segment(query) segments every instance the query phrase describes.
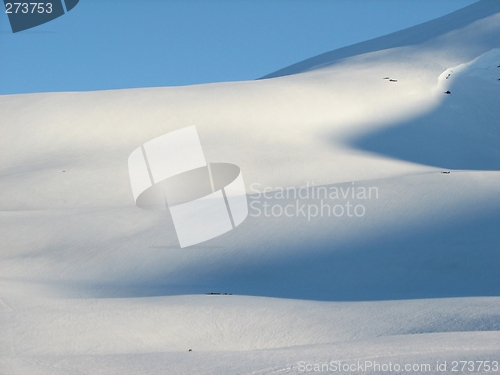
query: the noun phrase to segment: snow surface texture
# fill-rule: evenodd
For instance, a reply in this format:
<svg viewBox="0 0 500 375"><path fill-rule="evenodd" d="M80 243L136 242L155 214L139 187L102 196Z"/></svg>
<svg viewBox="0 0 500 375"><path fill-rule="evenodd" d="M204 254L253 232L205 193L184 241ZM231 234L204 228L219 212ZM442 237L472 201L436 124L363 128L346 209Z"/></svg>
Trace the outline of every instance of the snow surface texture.
<svg viewBox="0 0 500 375"><path fill-rule="evenodd" d="M482 1L450 15L416 27L310 59L272 75L275 79L181 87L78 93L48 93L0 97L1 138L0 183L0 234L2 241L0 260L0 374L300 374L300 364L323 364L335 360L354 363L358 360L405 364L432 364L432 374L437 362L461 360L500 360L500 106L500 1ZM143 143L157 136L195 124L208 161L240 165L249 196L250 216L237 229L205 243L180 250L168 213L140 210L134 205L127 169L127 156ZM317 206L363 205L364 216L303 216L299 211L289 217L257 216L256 207L296 205ZM281 188L308 186L311 194L319 185L336 194L299 200L281 195ZM268 186L273 192L265 197L257 193ZM357 195L372 188L371 200ZM381 373L370 369L359 373ZM233 295L205 295L211 292Z"/></svg>

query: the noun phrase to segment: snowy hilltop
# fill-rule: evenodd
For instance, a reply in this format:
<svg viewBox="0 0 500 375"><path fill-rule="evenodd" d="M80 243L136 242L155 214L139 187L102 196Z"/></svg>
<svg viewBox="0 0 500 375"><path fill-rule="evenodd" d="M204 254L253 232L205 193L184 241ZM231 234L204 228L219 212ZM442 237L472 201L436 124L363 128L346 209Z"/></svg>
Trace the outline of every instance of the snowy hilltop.
<svg viewBox="0 0 500 375"><path fill-rule="evenodd" d="M451 14L402 31L317 56L252 81L172 87L73 93L49 93L0 96L1 141L0 178L1 249L0 258L0 374L298 374L316 371L363 373L440 373L452 370L455 361L471 361L470 373L490 373L500 362L500 105L500 1L483 0ZM142 210L135 205L127 161L130 154L152 139L195 125L207 161L234 164L240 168L248 200L248 217L231 231L205 242L181 249L169 211Z"/></svg>

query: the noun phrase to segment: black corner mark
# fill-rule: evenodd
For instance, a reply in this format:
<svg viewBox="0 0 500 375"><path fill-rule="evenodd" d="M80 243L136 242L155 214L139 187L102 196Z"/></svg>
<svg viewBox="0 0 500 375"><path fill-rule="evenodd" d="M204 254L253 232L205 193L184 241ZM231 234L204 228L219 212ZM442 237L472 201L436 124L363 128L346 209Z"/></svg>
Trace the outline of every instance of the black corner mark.
<svg viewBox="0 0 500 375"><path fill-rule="evenodd" d="M71 10L78 4L79 0L64 0L65 2L67 12L69 12Z"/></svg>
<svg viewBox="0 0 500 375"><path fill-rule="evenodd" d="M65 14L64 5L67 12L74 8L78 4L79 0L47 0L34 2L18 0L4 0L5 10L8 16L12 31L14 33L35 27L53 20Z"/></svg>

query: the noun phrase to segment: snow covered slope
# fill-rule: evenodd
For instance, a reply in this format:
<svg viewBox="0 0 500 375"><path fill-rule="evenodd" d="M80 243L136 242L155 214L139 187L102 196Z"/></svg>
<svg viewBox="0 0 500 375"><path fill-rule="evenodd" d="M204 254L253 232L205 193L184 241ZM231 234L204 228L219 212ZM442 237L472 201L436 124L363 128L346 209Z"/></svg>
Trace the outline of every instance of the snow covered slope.
<svg viewBox="0 0 500 375"><path fill-rule="evenodd" d="M299 73L339 63L342 59L384 50L396 50L403 47L408 51L419 49L424 45L430 49L436 49L435 53L447 61L453 60L457 61L468 61L490 50L492 45L498 45L498 35L494 24L498 22L498 13L500 9L500 3L495 0L482 0L472 5L437 19L378 38L342 48L319 55L289 66L267 75L262 78L271 78ZM489 18L489 23L483 22Z"/></svg>
<svg viewBox="0 0 500 375"><path fill-rule="evenodd" d="M0 372L8 374L99 373L237 374L301 373L299 364L372 359L404 363L432 363L457 360L500 360L500 232L500 106L500 3L485 0L438 20L301 63L278 75L300 73L265 80L180 87L79 93L53 93L1 96L0 224ZM170 217L164 212L141 210L134 205L127 168L128 154L151 138L195 124L208 162L232 162L241 168L250 202L249 217L237 229L204 243L181 250ZM308 193L298 198L281 194L287 189ZM204 295L213 292L233 295Z"/></svg>

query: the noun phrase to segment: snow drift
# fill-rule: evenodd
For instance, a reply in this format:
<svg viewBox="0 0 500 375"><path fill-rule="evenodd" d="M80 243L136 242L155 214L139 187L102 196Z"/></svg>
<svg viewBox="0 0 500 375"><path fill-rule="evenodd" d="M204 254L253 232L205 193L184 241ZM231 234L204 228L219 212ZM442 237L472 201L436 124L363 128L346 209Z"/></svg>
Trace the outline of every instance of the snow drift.
<svg viewBox="0 0 500 375"><path fill-rule="evenodd" d="M461 359L493 360L500 349L499 319L500 213L500 137L498 97L500 90L500 5L493 1L482 1L447 16L400 32L310 59L270 75L274 79L181 87L78 93L48 93L0 97L1 128L0 203L2 249L0 261L1 367L3 373L218 373L300 373L297 363L374 358L411 363ZM233 231L202 244L184 249L179 247L171 220L165 213L139 210L134 204L127 169L128 155L143 143L158 136L196 124L207 160L233 163L241 167L250 203L249 218ZM349 193L305 199L279 196L282 189L305 187L310 193L319 187L342 192L373 188L377 193L368 198ZM347 205L364 207L363 215L347 215ZM343 215L332 214L335 205L344 207ZM285 206L300 207L287 216ZM322 205L331 209L312 215ZM233 295L204 295L213 292Z"/></svg>

